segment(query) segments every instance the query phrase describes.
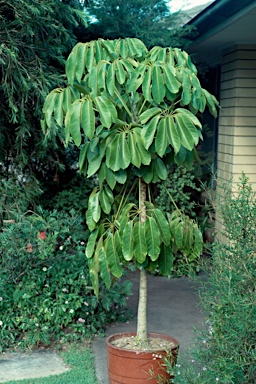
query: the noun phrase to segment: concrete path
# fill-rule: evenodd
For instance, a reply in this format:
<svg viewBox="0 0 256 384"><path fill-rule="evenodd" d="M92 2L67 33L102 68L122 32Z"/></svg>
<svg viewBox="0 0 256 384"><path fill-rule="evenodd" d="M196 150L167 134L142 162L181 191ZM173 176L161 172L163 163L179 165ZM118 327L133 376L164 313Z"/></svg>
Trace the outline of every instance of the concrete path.
<svg viewBox="0 0 256 384"><path fill-rule="evenodd" d="M186 278L179 278L169 279L164 277L148 275L148 332L155 332L167 334L177 339L180 343L180 351L188 351L192 346L196 336L193 331L196 326L200 326L203 322L204 318L199 306L196 288L199 282L202 277L198 278L197 281L192 281ZM128 278L134 282L133 289L134 295L128 300L128 306L134 310L134 319L128 323L120 323L114 324L106 330L106 338L100 339L96 339L93 343L93 348L95 359L96 374L100 384L108 384L107 371L107 356L105 342L107 336L121 332L136 332L136 316L138 297L138 283L139 279L137 271Z"/></svg>
<svg viewBox="0 0 256 384"><path fill-rule="evenodd" d="M0 358L0 383L4 383L13 380L29 379L45 377L60 374L70 369L67 367L59 356L55 352L47 350L41 351L36 351L32 353L16 353L2 354Z"/></svg>
<svg viewBox="0 0 256 384"><path fill-rule="evenodd" d="M198 300L196 292L197 281L193 282L186 278L172 279L148 275L148 322L148 332L154 332L165 333L179 340L181 351L187 351L192 344L195 337L193 330L195 326L202 324L203 320L203 316L198 305ZM30 353L22 353L4 354L0 355L0 383L5 383L11 380L45 377L62 373L69 369L55 352L47 350ZM128 276L133 282L133 296L128 299L128 307L133 309L135 316L133 320L128 323L119 323L113 324L107 329L105 338L95 338L93 342L93 348L95 359L96 374L100 384L108 384L107 371L107 357L105 344L106 337L114 333L136 331L136 314L138 298L138 287L139 275L137 271Z"/></svg>

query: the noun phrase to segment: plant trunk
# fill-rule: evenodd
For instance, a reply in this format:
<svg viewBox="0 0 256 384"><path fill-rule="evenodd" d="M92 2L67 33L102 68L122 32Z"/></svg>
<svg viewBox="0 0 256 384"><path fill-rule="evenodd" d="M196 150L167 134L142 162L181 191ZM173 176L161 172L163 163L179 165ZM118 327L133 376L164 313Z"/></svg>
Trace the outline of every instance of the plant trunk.
<svg viewBox="0 0 256 384"><path fill-rule="evenodd" d="M147 277L145 269L141 269L140 272L139 294L139 298L137 318L137 336L142 344L147 342ZM144 181L140 179L139 190L139 200L140 216L140 220L142 223L146 221L146 208L144 204L146 200L146 194L147 186Z"/></svg>

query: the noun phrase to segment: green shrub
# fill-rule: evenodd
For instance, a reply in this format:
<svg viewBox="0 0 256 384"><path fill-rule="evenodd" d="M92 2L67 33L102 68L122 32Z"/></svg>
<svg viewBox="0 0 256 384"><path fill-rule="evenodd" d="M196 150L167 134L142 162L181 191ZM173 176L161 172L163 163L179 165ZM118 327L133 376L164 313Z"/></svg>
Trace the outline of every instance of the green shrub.
<svg viewBox="0 0 256 384"><path fill-rule="evenodd" d="M199 206L196 200L196 195L198 200L201 189L197 185L194 169L190 170L186 167L182 165L171 164L168 169L168 178L160 183L156 183L156 189L155 193L157 196L155 199L156 205L167 214L171 214L177 207L184 213L190 217L195 219L198 218L198 210ZM191 254L188 258L178 252L177 252L174 259L172 271L172 276L184 276L193 275L199 271L199 258Z"/></svg>
<svg viewBox="0 0 256 384"><path fill-rule="evenodd" d="M177 368L174 383L190 384L195 383L212 384L218 382L222 384L255 384L256 372L256 307L255 302L256 288L256 196L245 175L242 176L235 192L230 183L222 186L217 206L223 219L223 234L227 240L224 244L218 241L213 244L212 257L212 263L208 271L209 277L200 290L202 306L206 314L206 329L199 332L199 341L194 353L193 362Z"/></svg>
<svg viewBox="0 0 256 384"><path fill-rule="evenodd" d="M8 347L29 347L41 343L48 344L57 340L61 342L78 338L82 335L91 336L95 334L103 333L105 324L117 320L126 320L126 312L124 308L127 296L131 293L131 283L117 284L113 283L109 292L102 283L99 299L97 300L90 285L88 264L85 255L85 246L88 236L81 222L81 217L74 214L61 214L56 211L51 212L41 211L39 215L33 213L16 219L15 224L6 224L0 234L0 346L2 350Z"/></svg>
<svg viewBox="0 0 256 384"><path fill-rule="evenodd" d="M194 199L192 199L192 195L201 191L201 189L197 186L193 169L189 170L183 165L178 166L175 164L170 164L168 171L168 178L160 183L157 183L157 188L159 191L158 195L155 200L157 204L160 209L167 213L172 213L172 211L176 209L174 203L186 214L194 218L196 217L196 209L197 205Z"/></svg>

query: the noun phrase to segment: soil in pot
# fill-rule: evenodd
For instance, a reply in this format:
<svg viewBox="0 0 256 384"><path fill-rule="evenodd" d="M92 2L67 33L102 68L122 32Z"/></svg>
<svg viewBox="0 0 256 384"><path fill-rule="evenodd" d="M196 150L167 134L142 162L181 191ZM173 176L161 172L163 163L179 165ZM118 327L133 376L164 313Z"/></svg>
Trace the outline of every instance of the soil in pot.
<svg viewBox="0 0 256 384"><path fill-rule="evenodd" d="M171 377L166 371L164 359L167 357L171 360L172 364L176 363L179 344L177 340L167 335L155 333L149 333L149 345L146 350L140 349L139 342L136 338L136 333L121 333L110 336L107 340L108 360L109 384L149 384L168 383Z"/></svg>

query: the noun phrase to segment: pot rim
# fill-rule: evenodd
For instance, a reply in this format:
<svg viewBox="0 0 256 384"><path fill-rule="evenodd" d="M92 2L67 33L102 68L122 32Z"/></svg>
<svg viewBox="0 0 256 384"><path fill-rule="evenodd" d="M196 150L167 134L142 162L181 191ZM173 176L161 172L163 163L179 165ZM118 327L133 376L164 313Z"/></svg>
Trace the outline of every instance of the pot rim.
<svg viewBox="0 0 256 384"><path fill-rule="evenodd" d="M119 339L123 337L127 337L136 336L137 332L121 332L119 333L113 334L107 337L106 342L107 346L117 351L120 350L126 351L133 352L137 354L140 353L145 353L150 352L148 353L164 351L166 350L160 348L159 349L149 350L136 350L119 347L116 346L112 344L112 341ZM178 350L180 345L179 341L173 337L166 334L152 332L148 332L148 337L155 338L163 338L163 340L168 340L175 344L174 346L169 349L171 350Z"/></svg>

